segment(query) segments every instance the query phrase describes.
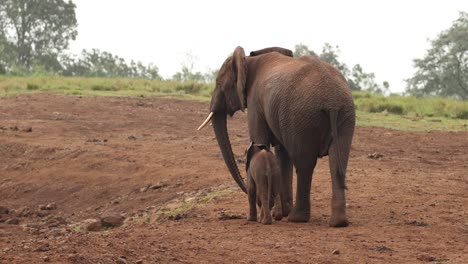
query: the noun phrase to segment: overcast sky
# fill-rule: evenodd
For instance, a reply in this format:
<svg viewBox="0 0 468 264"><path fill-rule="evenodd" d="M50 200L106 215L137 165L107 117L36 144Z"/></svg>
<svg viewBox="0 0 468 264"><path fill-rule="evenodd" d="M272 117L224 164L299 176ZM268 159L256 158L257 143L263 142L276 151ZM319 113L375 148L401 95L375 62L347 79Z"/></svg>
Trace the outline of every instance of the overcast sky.
<svg viewBox="0 0 468 264"><path fill-rule="evenodd" d="M460 11L468 12L468 0L447 0L443 1L405 0L381 1L364 0L354 1L337 0L309 1L290 0L286 1L273 1L237 0L233 1L181 0L156 1L152 0L75 0L78 24L78 36L71 46L71 52L78 53L83 49L96 48L113 53L128 60L132 59L155 64L164 78L170 77L179 69L189 53L193 56L196 70L204 72L210 69L217 69L236 46L242 46L246 52L271 46L279 46L291 49L297 44L302 43L319 53L325 42L339 46L341 51L340 58L350 67L358 63L368 72L375 72L378 82L389 81L392 92L400 92L404 90L405 84L402 80L411 76L414 71L412 60L423 56L429 47L428 39L434 39L441 31L450 27L453 21L457 19Z"/></svg>

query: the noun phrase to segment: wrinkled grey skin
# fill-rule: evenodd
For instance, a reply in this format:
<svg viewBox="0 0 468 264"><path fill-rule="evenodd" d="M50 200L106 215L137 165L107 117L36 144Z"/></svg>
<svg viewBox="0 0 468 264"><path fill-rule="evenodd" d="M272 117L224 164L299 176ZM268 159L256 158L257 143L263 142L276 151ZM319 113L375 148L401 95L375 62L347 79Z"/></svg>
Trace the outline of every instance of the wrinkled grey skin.
<svg viewBox="0 0 468 264"><path fill-rule="evenodd" d="M214 113L211 120L225 162L233 178L244 192L247 192L245 184L239 172L232 150L227 129L226 116L231 116L238 110L244 111L248 106L248 129L251 143L275 146L275 152L279 162L281 173L280 193L282 204L283 216L288 216L288 220L294 222L307 222L310 218L310 195L312 175L318 158L329 155L332 189L330 226L341 227L348 225L345 209L345 176L355 124L355 112L353 99L346 80L337 69L315 57L292 58L281 53L273 51L256 56L246 57L244 50L238 46L232 55L225 60L218 74L209 110ZM292 174L293 164L296 169L297 180L296 204L292 208Z"/></svg>
<svg viewBox="0 0 468 264"><path fill-rule="evenodd" d="M256 203L260 208L261 212L260 217L260 222L263 224L272 224L272 217L271 210L274 205L275 211L274 215L277 222L282 219L281 199L279 194L280 188L280 182L281 172L275 156L269 149L268 146L251 144L247 152L246 166L247 174L247 189L249 205L249 212L248 221L257 221L257 210Z"/></svg>

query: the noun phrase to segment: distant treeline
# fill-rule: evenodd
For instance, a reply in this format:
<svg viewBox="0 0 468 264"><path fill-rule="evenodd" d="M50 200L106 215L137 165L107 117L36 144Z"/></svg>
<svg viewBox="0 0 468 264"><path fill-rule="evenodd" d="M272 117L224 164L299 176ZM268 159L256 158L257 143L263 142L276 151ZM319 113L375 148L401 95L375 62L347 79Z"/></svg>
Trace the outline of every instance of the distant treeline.
<svg viewBox="0 0 468 264"><path fill-rule="evenodd" d="M95 49L82 51L78 56L67 53L70 42L76 39L77 34L76 5L70 0L0 0L0 74L17 76L34 75L50 75L96 77L119 77L161 80L158 67L152 64L146 64L132 60L128 62L116 55ZM431 41L432 46L427 52L424 58L414 60L416 72L411 78L407 79L407 93L418 96L441 96L459 99L468 100L468 37L468 13L461 12L459 17L448 30L441 32L437 38ZM294 49L294 56L300 56L309 55L316 56L338 68L346 78L352 90L365 90L373 93L388 94L390 85L386 80L380 84L375 81L375 74L371 72L365 72L359 63L350 68L339 59L339 48L326 43L319 54L309 49L307 45L301 44L296 45ZM181 70L173 75L169 80L182 81L204 82L209 83L215 81L217 70L211 71L206 73L194 72L192 61L187 65L182 65Z"/></svg>

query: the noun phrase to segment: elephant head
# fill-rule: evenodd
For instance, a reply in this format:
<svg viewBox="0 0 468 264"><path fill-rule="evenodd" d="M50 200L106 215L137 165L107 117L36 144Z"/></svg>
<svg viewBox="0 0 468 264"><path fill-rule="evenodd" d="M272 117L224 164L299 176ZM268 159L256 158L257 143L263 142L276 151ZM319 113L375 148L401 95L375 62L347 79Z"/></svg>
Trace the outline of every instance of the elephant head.
<svg viewBox="0 0 468 264"><path fill-rule="evenodd" d="M226 120L228 113L231 117L238 110L244 111L246 107L246 98L245 91L246 77L245 54L243 48L237 47L232 55L226 59L219 71L216 81L216 86L212 96L210 107L210 114L198 129L202 128L211 120L219 146L226 164L232 176L242 190L247 193L246 186L241 176L232 151L231 145L227 131L227 124Z"/></svg>

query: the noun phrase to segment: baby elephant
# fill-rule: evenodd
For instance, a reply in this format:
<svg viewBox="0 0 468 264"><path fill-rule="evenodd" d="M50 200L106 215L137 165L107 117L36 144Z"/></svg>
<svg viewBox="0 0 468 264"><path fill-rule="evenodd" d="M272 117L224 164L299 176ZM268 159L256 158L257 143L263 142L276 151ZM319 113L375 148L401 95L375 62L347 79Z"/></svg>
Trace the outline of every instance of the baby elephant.
<svg viewBox="0 0 468 264"><path fill-rule="evenodd" d="M248 221L257 221L257 213L256 202L261 209L260 220L262 224L272 224L272 216L270 211L275 204L274 212L275 220L279 221L282 217L281 201L279 193L281 172L276 158L266 145L251 144L247 151L246 167L247 173L247 183L249 206L249 212Z"/></svg>

